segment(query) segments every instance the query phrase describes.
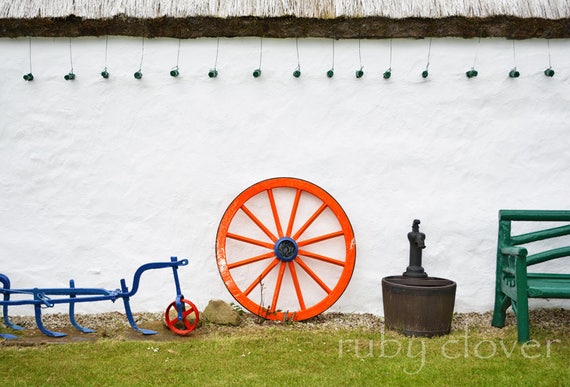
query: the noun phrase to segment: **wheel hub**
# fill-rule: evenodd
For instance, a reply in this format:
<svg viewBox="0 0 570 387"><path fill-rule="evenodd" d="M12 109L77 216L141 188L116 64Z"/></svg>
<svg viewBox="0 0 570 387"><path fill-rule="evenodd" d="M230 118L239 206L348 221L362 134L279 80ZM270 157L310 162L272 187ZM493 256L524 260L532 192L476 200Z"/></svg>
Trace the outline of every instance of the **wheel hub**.
<svg viewBox="0 0 570 387"><path fill-rule="evenodd" d="M296 242L292 239L288 237L282 237L276 242L274 250L276 255L278 259L284 262L288 262L293 260L297 257L298 251L298 246Z"/></svg>

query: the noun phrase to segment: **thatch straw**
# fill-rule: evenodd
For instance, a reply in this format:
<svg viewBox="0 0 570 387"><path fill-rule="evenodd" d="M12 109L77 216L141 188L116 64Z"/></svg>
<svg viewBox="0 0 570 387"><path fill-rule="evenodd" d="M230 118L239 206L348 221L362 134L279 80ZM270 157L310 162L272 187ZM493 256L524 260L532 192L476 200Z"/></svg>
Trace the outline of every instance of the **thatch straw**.
<svg viewBox="0 0 570 387"><path fill-rule="evenodd" d="M368 38L439 37L451 36L472 37L506 37L515 39L538 38L570 38L570 0L0 0L0 37L39 36L55 37L117 35L178 38L260 36L280 38L293 37Z"/></svg>
<svg viewBox="0 0 570 387"><path fill-rule="evenodd" d="M471 18L483 18L495 16L511 16L522 18L562 19L570 17L570 1L566 0L192 0L11 0L5 0L0 3L0 18L10 19L51 18L66 17L72 15L88 19L106 19L121 15L132 18L149 18L170 17L175 18L198 17L275 17L292 16L300 18L310 18L327 19L343 17L351 18L372 17L382 17L394 19L411 18L441 18L459 16Z"/></svg>

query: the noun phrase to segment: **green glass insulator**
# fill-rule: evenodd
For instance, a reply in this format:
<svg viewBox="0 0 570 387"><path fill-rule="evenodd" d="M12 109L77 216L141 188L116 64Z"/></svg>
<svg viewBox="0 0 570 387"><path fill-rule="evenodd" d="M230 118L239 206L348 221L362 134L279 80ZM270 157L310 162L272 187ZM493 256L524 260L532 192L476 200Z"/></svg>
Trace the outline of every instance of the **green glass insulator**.
<svg viewBox="0 0 570 387"><path fill-rule="evenodd" d="M555 75L555 71L551 68L550 67L545 70L544 69L544 74L549 77L553 77Z"/></svg>
<svg viewBox="0 0 570 387"><path fill-rule="evenodd" d="M477 77L478 73L475 69L472 69L466 72L467 79L468 78L470 78Z"/></svg>

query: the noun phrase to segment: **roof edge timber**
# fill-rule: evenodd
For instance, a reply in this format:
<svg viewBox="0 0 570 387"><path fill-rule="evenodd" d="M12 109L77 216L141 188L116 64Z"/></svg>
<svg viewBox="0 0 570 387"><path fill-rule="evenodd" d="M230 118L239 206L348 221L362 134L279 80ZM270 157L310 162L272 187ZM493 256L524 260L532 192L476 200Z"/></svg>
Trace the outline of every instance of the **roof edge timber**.
<svg viewBox="0 0 570 387"><path fill-rule="evenodd" d="M234 37L261 36L271 38L285 38L300 37L347 39L354 38L373 39L394 38L457 37L467 38L484 37L502 37L512 39L551 38L570 38L570 18L562 19L524 18L509 16L497 16L482 18L457 17L434 18L405 18L399 19L379 17L318 19L314 18L299 18L290 16L266 18L256 17L196 17L180 18L166 17L147 19L128 17L121 15L106 19L85 19L71 15L63 18L0 19L0 37L71 37L117 35L124 36L144 36L150 38L167 37L183 39L209 37Z"/></svg>

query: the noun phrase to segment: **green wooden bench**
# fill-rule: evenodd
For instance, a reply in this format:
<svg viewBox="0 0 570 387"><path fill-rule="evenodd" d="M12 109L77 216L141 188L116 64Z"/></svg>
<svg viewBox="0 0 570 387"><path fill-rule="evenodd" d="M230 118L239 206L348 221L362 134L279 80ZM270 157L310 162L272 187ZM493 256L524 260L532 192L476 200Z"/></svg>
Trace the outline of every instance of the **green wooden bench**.
<svg viewBox="0 0 570 387"><path fill-rule="evenodd" d="M527 342L530 338L529 331L528 298L570 298L570 274L546 273L532 273L527 270L529 266L555 259L570 256L570 245L528 255L528 251L523 245L542 240L550 239L570 234L570 224L517 235L511 235L511 223L517 221L542 222L570 222L570 211L526 210L499 210L499 226L497 252L495 303L493 315L492 325L500 328L505 326L506 311L510 305L516 316L519 342Z"/></svg>

